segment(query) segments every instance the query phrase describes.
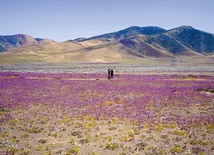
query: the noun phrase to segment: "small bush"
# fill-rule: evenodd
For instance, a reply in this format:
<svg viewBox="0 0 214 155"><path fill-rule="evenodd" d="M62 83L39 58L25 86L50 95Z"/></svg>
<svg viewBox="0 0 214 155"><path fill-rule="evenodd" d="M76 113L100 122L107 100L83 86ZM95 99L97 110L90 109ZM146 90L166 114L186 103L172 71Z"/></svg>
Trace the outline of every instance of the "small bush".
<svg viewBox="0 0 214 155"><path fill-rule="evenodd" d="M39 133L43 131L43 128L37 127L33 127L27 130L29 131L27 132L32 133Z"/></svg>
<svg viewBox="0 0 214 155"><path fill-rule="evenodd" d="M160 131L164 130L163 129L163 127L161 126L157 126L156 125L155 130Z"/></svg>
<svg viewBox="0 0 214 155"><path fill-rule="evenodd" d="M40 139L38 142L43 144L47 142L48 141L44 139Z"/></svg>
<svg viewBox="0 0 214 155"><path fill-rule="evenodd" d="M74 145L75 143L75 139L73 138L71 138L69 142Z"/></svg>
<svg viewBox="0 0 214 155"><path fill-rule="evenodd" d="M46 151L42 154L45 155L51 155L51 151L49 150L47 151Z"/></svg>
<svg viewBox="0 0 214 155"><path fill-rule="evenodd" d="M200 154L203 153L203 150L198 147L196 148L192 148L192 153L196 154Z"/></svg>
<svg viewBox="0 0 214 155"><path fill-rule="evenodd" d="M88 138L84 138L86 139L81 139L80 142L82 144L89 143L90 141L90 139Z"/></svg>
<svg viewBox="0 0 214 155"><path fill-rule="evenodd" d="M135 149L135 151L143 151L144 150L146 146L147 146L149 145L143 142L139 142L141 143L136 144Z"/></svg>
<svg viewBox="0 0 214 155"><path fill-rule="evenodd" d="M109 143L106 145L106 149L113 150L115 150L119 148L121 146L117 143Z"/></svg>
<svg viewBox="0 0 214 155"><path fill-rule="evenodd" d="M166 135L161 135L160 137L163 139L166 139L170 136Z"/></svg>
<svg viewBox="0 0 214 155"><path fill-rule="evenodd" d="M80 150L80 147L76 145L68 151L68 154L72 154L77 155Z"/></svg>
<svg viewBox="0 0 214 155"><path fill-rule="evenodd" d="M37 151L43 151L44 149L45 148L41 145L38 146L34 149Z"/></svg>
<svg viewBox="0 0 214 155"><path fill-rule="evenodd" d="M14 147L11 147L7 150L9 155L15 155L18 151L18 149Z"/></svg>
<svg viewBox="0 0 214 155"><path fill-rule="evenodd" d="M175 135L180 135L181 136L186 134L186 132L185 131L181 131L180 129L180 131L176 130L175 131L174 130L172 134Z"/></svg>
<svg viewBox="0 0 214 155"><path fill-rule="evenodd" d="M195 140L191 140L190 143L192 145L197 145L198 142Z"/></svg>
<svg viewBox="0 0 214 155"><path fill-rule="evenodd" d="M165 127L171 129L176 128L178 126L175 124L166 124Z"/></svg>
<svg viewBox="0 0 214 155"><path fill-rule="evenodd" d="M26 150L22 150L20 153L20 155L29 155L30 153L30 151Z"/></svg>
<svg viewBox="0 0 214 155"><path fill-rule="evenodd" d="M110 127L109 130L116 130L118 128L114 127Z"/></svg>
<svg viewBox="0 0 214 155"><path fill-rule="evenodd" d="M75 131L70 134L73 136L78 136L76 137L80 138L82 137L82 133L79 131Z"/></svg>
<svg viewBox="0 0 214 155"><path fill-rule="evenodd" d="M28 138L30 136L27 134L23 134L22 133L21 138Z"/></svg>
<svg viewBox="0 0 214 155"><path fill-rule="evenodd" d="M179 146L174 146L170 151L173 153L180 153L184 150Z"/></svg>
<svg viewBox="0 0 214 155"><path fill-rule="evenodd" d="M94 152L90 153L87 155L98 155Z"/></svg>

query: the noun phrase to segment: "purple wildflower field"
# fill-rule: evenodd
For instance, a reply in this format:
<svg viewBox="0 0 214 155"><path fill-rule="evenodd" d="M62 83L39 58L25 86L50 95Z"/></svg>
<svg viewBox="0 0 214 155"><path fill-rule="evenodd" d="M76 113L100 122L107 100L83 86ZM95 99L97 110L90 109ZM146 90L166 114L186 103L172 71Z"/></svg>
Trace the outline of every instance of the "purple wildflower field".
<svg viewBox="0 0 214 155"><path fill-rule="evenodd" d="M214 154L214 80L213 76L197 75L151 75L129 74L116 74L113 79L108 80L106 74L43 73L0 72L0 154L18 154L22 155L35 154L41 155L58 154L102 155L104 154L119 155L138 154L142 155L159 154L184 154L188 155L197 154Z"/></svg>

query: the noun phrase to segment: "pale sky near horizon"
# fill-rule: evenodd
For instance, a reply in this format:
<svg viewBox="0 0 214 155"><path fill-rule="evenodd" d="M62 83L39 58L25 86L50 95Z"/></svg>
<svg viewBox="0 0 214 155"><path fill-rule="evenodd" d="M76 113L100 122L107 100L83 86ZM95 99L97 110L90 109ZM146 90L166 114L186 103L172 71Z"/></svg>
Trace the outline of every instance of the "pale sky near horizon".
<svg viewBox="0 0 214 155"><path fill-rule="evenodd" d="M63 41L80 37L88 38L94 36L117 31L124 29L131 26L138 26L142 27L147 26L158 26L168 30L177 27L184 25L189 25L197 29L214 34L214 0L0 0L0 17L1 21L0 28L0 35L27 34L35 38L43 38L52 39L56 41Z"/></svg>

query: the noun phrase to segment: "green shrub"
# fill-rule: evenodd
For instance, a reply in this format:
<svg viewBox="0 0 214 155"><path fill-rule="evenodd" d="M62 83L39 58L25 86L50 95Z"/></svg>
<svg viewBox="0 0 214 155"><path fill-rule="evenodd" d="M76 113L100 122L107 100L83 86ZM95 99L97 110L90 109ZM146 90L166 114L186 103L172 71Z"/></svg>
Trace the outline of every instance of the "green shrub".
<svg viewBox="0 0 214 155"><path fill-rule="evenodd" d="M82 144L89 143L90 141L90 139L88 138L84 138L86 139L81 139L80 142Z"/></svg>
<svg viewBox="0 0 214 155"><path fill-rule="evenodd" d="M106 145L106 149L113 150L115 150L119 148L121 146L117 143L109 143Z"/></svg>
<svg viewBox="0 0 214 155"><path fill-rule="evenodd" d="M80 147L76 145L74 147L69 150L67 154L69 155L72 154L77 155L80 150Z"/></svg>
<svg viewBox="0 0 214 155"><path fill-rule="evenodd" d="M183 149L179 146L174 146L170 151L173 153L179 153L183 152Z"/></svg>
<svg viewBox="0 0 214 155"><path fill-rule="evenodd" d="M28 138L30 136L27 134L23 134L22 133L21 138Z"/></svg>
<svg viewBox="0 0 214 155"><path fill-rule="evenodd" d="M78 136L76 137L80 138L82 137L82 133L79 131L75 131L70 134L73 136Z"/></svg>
<svg viewBox="0 0 214 155"><path fill-rule="evenodd" d="M29 155L30 153L30 151L26 150L22 150L20 153L20 155Z"/></svg>
<svg viewBox="0 0 214 155"><path fill-rule="evenodd" d="M29 131L27 132L32 133L39 133L43 131L43 128L37 127L33 127L27 130Z"/></svg>
<svg viewBox="0 0 214 155"><path fill-rule="evenodd" d="M179 130L175 130L175 132L174 130L172 134L175 135L180 135L181 136L186 134L186 132L181 130L177 131Z"/></svg>

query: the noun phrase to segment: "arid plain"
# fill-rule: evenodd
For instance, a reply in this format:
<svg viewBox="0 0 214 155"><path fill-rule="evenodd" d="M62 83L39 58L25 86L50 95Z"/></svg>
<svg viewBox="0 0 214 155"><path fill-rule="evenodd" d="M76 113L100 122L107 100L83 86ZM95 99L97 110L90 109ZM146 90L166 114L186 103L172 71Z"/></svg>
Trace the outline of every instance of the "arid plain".
<svg viewBox="0 0 214 155"><path fill-rule="evenodd" d="M154 155L159 154L212 155L214 150L214 57L210 54L203 54L181 47L187 54L173 54L157 45L150 45L143 41L146 36L139 36L132 41L124 41L96 39L87 40L79 42L75 41L55 42L50 40L46 40L38 44L34 44L35 40L31 39L31 45L12 48L0 54L0 154L31 155L71 154L88 155ZM151 53L140 52L130 49L134 44L145 49ZM108 68L114 69L114 77L108 80L107 75Z"/></svg>

